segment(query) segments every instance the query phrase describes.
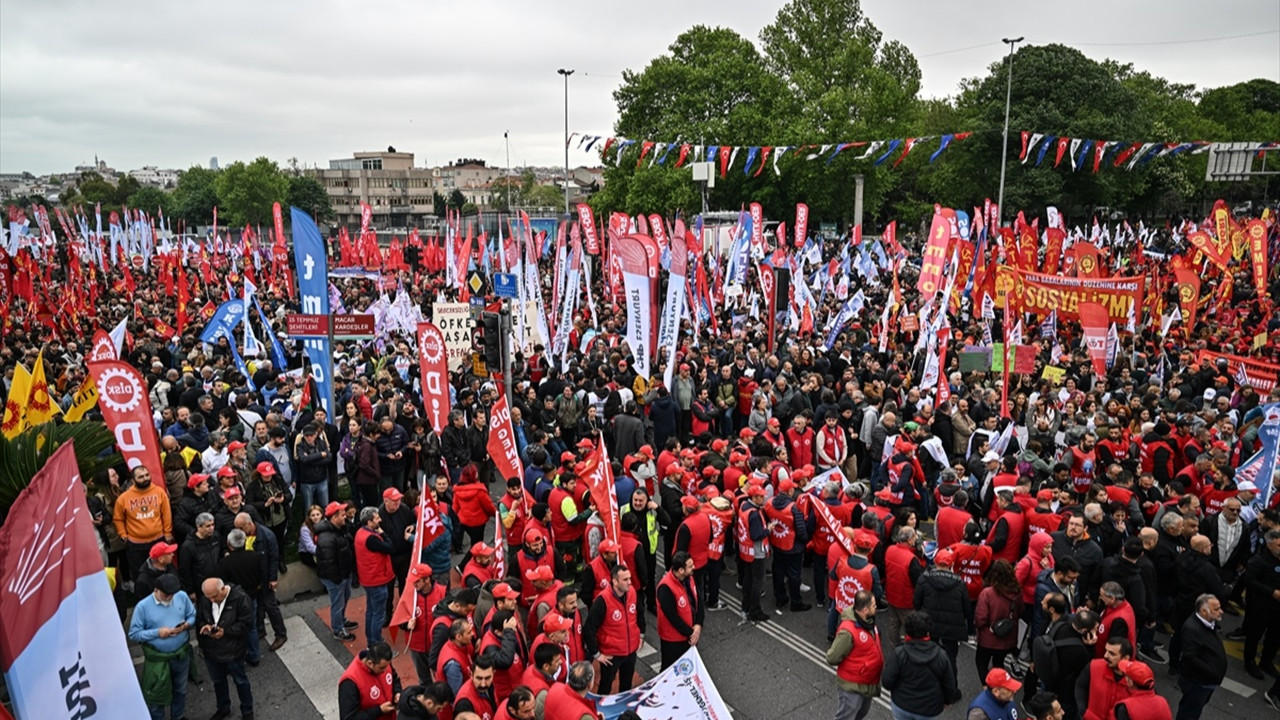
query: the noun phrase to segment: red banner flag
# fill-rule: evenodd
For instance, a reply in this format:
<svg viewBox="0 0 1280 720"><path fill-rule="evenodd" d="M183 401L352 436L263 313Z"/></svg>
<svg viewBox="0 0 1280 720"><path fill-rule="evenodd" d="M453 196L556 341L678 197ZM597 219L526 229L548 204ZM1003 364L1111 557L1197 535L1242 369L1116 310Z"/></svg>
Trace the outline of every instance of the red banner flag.
<svg viewBox="0 0 1280 720"><path fill-rule="evenodd" d="M117 360L117 355L116 348L109 334L104 329L99 329L95 331L91 348L86 359L88 362L92 362L106 360Z"/></svg>
<svg viewBox="0 0 1280 720"><path fill-rule="evenodd" d="M1182 267L1174 267L1174 273L1176 280L1179 302L1183 318L1183 322L1189 337L1194 329L1201 288L1201 279L1196 272Z"/></svg>
<svg viewBox="0 0 1280 720"><path fill-rule="evenodd" d="M162 484L164 475L159 454L159 445L152 418L152 410L144 379L134 367L117 360L101 360L88 362L89 373L99 391L99 406L106 424L113 432L117 446L130 470L138 466L147 467L154 481Z"/></svg>
<svg viewBox="0 0 1280 720"><path fill-rule="evenodd" d="M1057 274L1065 238L1065 232L1059 228L1051 227L1046 230L1046 238L1045 253L1042 272L1049 274Z"/></svg>
<svg viewBox="0 0 1280 720"><path fill-rule="evenodd" d="M517 444L511 422L510 411L505 394L500 393L490 412L489 435L487 445L488 452L494 464L495 470L504 481L514 478L523 479L523 473Z"/></svg>
<svg viewBox="0 0 1280 720"><path fill-rule="evenodd" d="M433 323L426 322L417 324L417 341L424 412L436 433L440 434L447 425L450 408L450 398L448 384L448 357L443 333Z"/></svg>
<svg viewBox="0 0 1280 720"><path fill-rule="evenodd" d="M1076 259L1075 264L1078 278L1096 278L1101 276L1099 249L1092 243L1085 241L1078 241L1073 247Z"/></svg>
<svg viewBox="0 0 1280 720"><path fill-rule="evenodd" d="M931 300L941 287L945 266L948 260L948 252L951 238L950 225L954 215L953 210L936 207L930 227L928 241L923 251L917 287L924 300Z"/></svg>
<svg viewBox="0 0 1280 720"><path fill-rule="evenodd" d="M1230 241L1229 237L1214 237L1205 232L1195 231L1187 234L1186 238L1189 244L1201 252L1217 267L1223 272L1227 272L1227 265L1230 259L1231 253Z"/></svg>
<svg viewBox="0 0 1280 720"><path fill-rule="evenodd" d="M616 491L607 452L601 442L596 448L588 453L583 462L583 466L578 474L579 478L586 482L591 498L604 523L605 538L618 542L620 535L620 515L617 502Z"/></svg>
<svg viewBox="0 0 1280 720"><path fill-rule="evenodd" d="M1095 302L1080 302L1078 308L1079 316L1083 331L1087 348L1097 377L1102 378L1106 376L1106 347L1108 331L1111 320L1105 307Z"/></svg>
<svg viewBox="0 0 1280 720"><path fill-rule="evenodd" d="M1251 256L1252 266L1252 274L1258 295L1263 297L1266 293L1266 285L1268 273L1268 260L1266 236L1267 230L1265 221L1258 219L1252 219L1246 223L1245 232Z"/></svg>
<svg viewBox="0 0 1280 720"><path fill-rule="evenodd" d="M580 203L577 207L577 211L579 218L579 223L585 236L585 248L587 253L591 255L599 255L600 251L600 244L592 209L587 203Z"/></svg>
<svg viewBox="0 0 1280 720"><path fill-rule="evenodd" d="M807 204L797 202L795 220L795 247L799 248L803 246L807 238L809 215L809 209ZM785 242L785 237L779 240L779 247Z"/></svg>

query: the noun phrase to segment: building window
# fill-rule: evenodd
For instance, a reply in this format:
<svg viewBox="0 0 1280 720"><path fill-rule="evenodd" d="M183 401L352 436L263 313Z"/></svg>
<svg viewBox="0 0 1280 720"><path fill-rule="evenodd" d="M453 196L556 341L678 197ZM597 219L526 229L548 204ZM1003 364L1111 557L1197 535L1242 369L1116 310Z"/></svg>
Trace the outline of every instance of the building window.
<svg viewBox="0 0 1280 720"><path fill-rule="evenodd" d="M383 169L382 160L381 158L376 158L372 159L363 159L361 166L363 170L379 170Z"/></svg>

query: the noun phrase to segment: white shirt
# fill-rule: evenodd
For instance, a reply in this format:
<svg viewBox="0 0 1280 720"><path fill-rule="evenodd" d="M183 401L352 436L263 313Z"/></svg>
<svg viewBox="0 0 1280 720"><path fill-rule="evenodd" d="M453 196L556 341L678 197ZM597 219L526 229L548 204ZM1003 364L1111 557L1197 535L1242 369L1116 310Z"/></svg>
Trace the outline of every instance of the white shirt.
<svg viewBox="0 0 1280 720"><path fill-rule="evenodd" d="M222 450L217 450L211 446L201 454L202 470L205 474L214 475L228 462L229 456L225 446Z"/></svg>
<svg viewBox="0 0 1280 720"><path fill-rule="evenodd" d="M227 595L223 597L222 601L216 602L211 602L212 608L212 617L215 625L219 624L221 615L225 606L226 601L229 596L229 592Z"/></svg>
<svg viewBox="0 0 1280 720"><path fill-rule="evenodd" d="M1219 566L1225 564L1240 541L1243 531L1244 523L1238 519L1234 523L1228 522L1224 515L1220 515L1218 519L1218 544L1217 549L1219 557Z"/></svg>

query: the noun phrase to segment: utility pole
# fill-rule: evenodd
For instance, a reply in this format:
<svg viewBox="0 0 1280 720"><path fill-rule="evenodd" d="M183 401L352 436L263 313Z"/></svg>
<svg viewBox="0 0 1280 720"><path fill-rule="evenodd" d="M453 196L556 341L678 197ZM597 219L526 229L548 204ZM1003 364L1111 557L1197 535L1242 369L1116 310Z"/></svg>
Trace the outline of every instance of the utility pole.
<svg viewBox="0 0 1280 720"><path fill-rule="evenodd" d="M863 199L865 183L865 176L861 174L854 175L855 183L854 212L854 227L862 226L863 218Z"/></svg>
<svg viewBox="0 0 1280 720"><path fill-rule="evenodd" d="M565 150L564 173L564 186L565 206L564 211L567 217L570 211L569 206L569 147L568 112L568 82L569 76L573 74L576 70L560 68L556 72L564 77L564 136Z"/></svg>
<svg viewBox="0 0 1280 720"><path fill-rule="evenodd" d="M1003 197L1005 184L1011 100L1012 72L1012 60L1016 44L1024 40L1024 35L1016 38L1003 38L1002 42L1009 45L1009 52L1007 56L1007 80L1006 103L1002 139L1002 148L1000 178L997 205L998 217L997 215L998 224L1002 226L1002 220L1004 209Z"/></svg>

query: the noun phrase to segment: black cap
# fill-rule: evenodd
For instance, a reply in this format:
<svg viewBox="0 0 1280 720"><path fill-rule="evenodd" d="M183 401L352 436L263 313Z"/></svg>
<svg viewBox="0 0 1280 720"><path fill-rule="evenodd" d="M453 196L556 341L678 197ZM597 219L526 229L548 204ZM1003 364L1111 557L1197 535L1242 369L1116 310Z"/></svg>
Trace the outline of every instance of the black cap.
<svg viewBox="0 0 1280 720"><path fill-rule="evenodd" d="M178 577L172 573L165 573L158 578L155 582L155 588L168 595L173 595L177 593L181 590L181 584Z"/></svg>

